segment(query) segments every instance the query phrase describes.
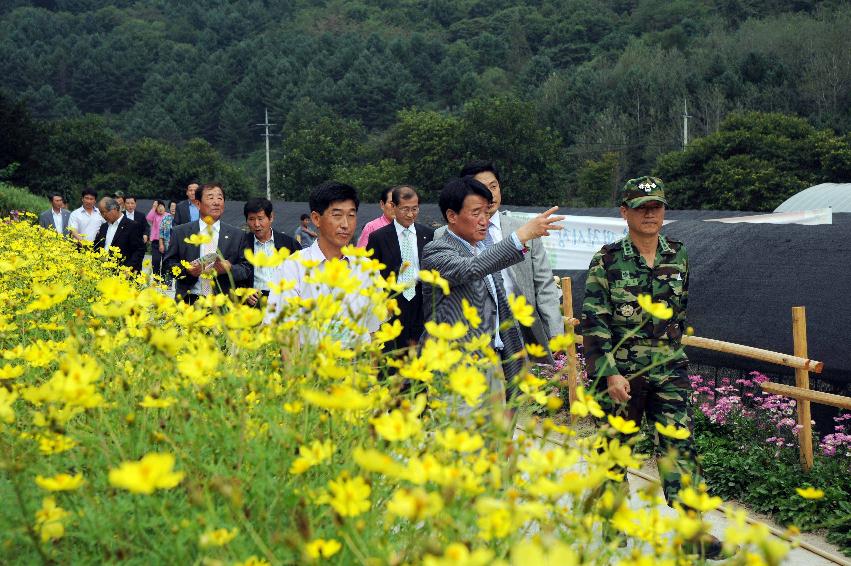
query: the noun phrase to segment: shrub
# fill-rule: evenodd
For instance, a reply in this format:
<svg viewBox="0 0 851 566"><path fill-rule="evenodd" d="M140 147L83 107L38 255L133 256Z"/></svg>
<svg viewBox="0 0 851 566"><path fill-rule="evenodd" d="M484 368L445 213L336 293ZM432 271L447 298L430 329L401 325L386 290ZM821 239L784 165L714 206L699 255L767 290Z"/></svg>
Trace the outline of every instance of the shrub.
<svg viewBox="0 0 851 566"><path fill-rule="evenodd" d="M50 204L47 199L34 195L24 188L13 186L0 180L0 214L6 215L11 211L27 211L37 214L49 208Z"/></svg>

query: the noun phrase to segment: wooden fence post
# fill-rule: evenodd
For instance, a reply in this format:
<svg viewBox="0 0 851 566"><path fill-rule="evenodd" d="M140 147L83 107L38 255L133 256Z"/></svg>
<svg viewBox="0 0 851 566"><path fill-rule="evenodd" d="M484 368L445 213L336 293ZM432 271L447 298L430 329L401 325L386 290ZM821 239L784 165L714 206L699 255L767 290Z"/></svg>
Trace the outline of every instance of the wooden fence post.
<svg viewBox="0 0 851 566"><path fill-rule="evenodd" d="M568 400L568 407L571 407L576 398L577 380L578 373L576 347L575 343L569 346L567 352L568 357L567 362L568 388L569 393ZM574 327L570 320L574 318L572 299L572 281L570 277L562 277L561 283L563 298L563 312L565 319L565 333L574 334ZM574 422L577 420L575 415L571 415L571 421Z"/></svg>
<svg viewBox="0 0 851 566"><path fill-rule="evenodd" d="M797 410L798 424L802 426L798 432L798 438L800 450L800 461L805 471L810 471L813 465L813 451L810 400L797 399ZM794 355L803 358L807 358L807 339L805 306L792 307L793 339ZM796 387L809 390L809 372L802 368L795 368Z"/></svg>

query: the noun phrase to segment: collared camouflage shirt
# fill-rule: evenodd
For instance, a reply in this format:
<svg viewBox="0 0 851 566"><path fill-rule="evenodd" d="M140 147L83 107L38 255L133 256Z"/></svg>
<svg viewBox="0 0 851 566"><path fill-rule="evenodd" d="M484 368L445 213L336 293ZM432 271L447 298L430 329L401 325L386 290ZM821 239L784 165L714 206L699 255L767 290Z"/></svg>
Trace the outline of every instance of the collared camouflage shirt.
<svg viewBox="0 0 851 566"><path fill-rule="evenodd" d="M589 375L593 378L620 374L627 377L667 357L672 359L649 373L655 373L685 366L689 362L683 352L677 352L685 326L688 289L688 260L684 244L660 235L653 268L649 267L628 236L617 242L605 246L592 258L587 278L582 313L583 346ZM637 300L639 294L649 294L654 302L663 302L673 309L675 315L669 320L655 319L644 313ZM624 343L614 351L616 346L625 339Z"/></svg>

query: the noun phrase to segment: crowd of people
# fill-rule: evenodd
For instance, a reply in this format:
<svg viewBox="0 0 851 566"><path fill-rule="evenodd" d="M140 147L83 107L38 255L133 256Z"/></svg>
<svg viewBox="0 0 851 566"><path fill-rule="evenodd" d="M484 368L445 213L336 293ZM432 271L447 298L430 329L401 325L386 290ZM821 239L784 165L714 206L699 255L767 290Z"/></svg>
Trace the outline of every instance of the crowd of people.
<svg viewBox="0 0 851 566"><path fill-rule="evenodd" d="M439 197L439 208L447 225L436 229L418 222L420 196L412 185L391 186L380 195L381 216L367 223L356 242L383 265L380 275L406 285L397 298L398 313L389 317L402 325L402 334L384 346L389 355L400 355L425 340L425 321L453 324L467 321L473 307L481 322L468 328L473 337L485 337L502 362L489 373L490 399L510 399L517 394L516 383L523 366L523 350L543 363L552 363L551 340L565 332L560 297L541 238L560 228L555 206L526 222L503 212L501 177L494 163L475 160L444 185ZM224 187L217 183L187 185L186 200L167 208L157 200L145 218L135 212L135 198L115 195L96 201L95 191L83 190L81 207L70 213L62 208L60 195L51 197L53 208L41 214L41 225L95 242L96 246L120 248L123 263L139 270L146 241L151 241L154 271L174 275L175 299L192 304L204 295L229 292L233 286L253 289L246 302L265 311L264 323L271 324L283 316L289 298L318 298L334 291L310 273L342 260L365 287L371 282L356 256L343 253L355 237L360 199L354 186L327 180L310 192L309 213L302 216L294 238L272 229L275 217L272 202L264 198L251 199L242 208L248 231L221 221L226 204ZM638 423L645 417L659 429L691 429L685 356L681 349L688 295L688 261L684 245L661 234L667 203L663 181L650 176L629 180L621 191L620 212L628 227L628 236L604 247L593 258L588 275L581 322L588 373L601 392L608 413ZM672 506L684 476L700 481L692 436L659 435L664 449L676 448L674 461L659 460L665 498ZM322 331L344 341L368 339L383 321L372 315L368 298L358 292L342 296L344 316L354 318L364 331L355 335L350 324L330 324ZM246 258L246 252L269 255L285 247L293 253L277 267L254 267ZM510 302L522 296L531 309L531 325L517 323ZM421 270L439 274L449 285L445 293L421 282ZM721 542L707 535L702 552L708 559L720 556ZM301 341L317 341L316 331L299 335ZM619 428L610 426L612 436L627 437Z"/></svg>

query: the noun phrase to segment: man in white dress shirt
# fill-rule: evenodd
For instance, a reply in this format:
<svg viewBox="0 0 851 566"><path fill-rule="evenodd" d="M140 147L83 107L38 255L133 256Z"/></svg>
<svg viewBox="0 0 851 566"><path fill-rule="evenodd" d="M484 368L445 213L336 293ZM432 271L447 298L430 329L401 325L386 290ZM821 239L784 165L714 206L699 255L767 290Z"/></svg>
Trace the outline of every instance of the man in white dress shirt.
<svg viewBox="0 0 851 566"><path fill-rule="evenodd" d="M85 188L81 193L82 206L72 212L69 218L69 232L79 241L83 241L94 242L96 236L100 227L104 220L95 205L97 198L97 194L95 190L91 188Z"/></svg>
<svg viewBox="0 0 851 566"><path fill-rule="evenodd" d="M359 202L356 190L351 186L334 181L326 181L313 190L309 199L312 220L319 230L318 238L309 248L299 251L276 268L270 285L273 289L269 296L265 323L272 323L280 316L289 298L314 299L324 296L333 296L341 301L344 308L324 330L350 345L378 329L380 323L371 311L369 299L356 291L347 293L338 288L309 282L307 277L315 270L324 270L330 260L336 259L345 261L352 272L361 282L361 288L367 288L372 284L370 275L360 270L358 258L343 255L342 248L351 242L357 223L357 213ZM347 317L367 330L363 333L355 336L337 316ZM301 340L316 343L322 338L316 330L302 333ZM283 281L295 281L295 288L283 292L273 288ZM308 268L303 264L304 260L317 262L316 267Z"/></svg>

